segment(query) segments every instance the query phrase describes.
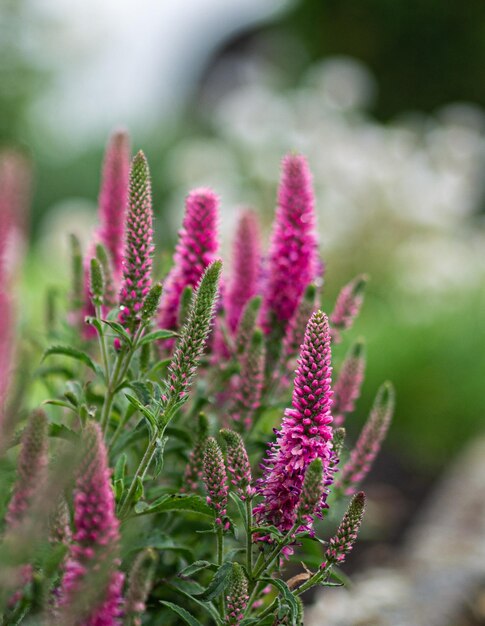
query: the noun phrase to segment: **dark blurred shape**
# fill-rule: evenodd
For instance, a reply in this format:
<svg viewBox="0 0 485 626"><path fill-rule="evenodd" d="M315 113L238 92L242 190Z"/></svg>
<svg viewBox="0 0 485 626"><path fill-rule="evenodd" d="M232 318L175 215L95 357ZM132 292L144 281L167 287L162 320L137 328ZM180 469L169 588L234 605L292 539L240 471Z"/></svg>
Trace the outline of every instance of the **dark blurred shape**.
<svg viewBox="0 0 485 626"><path fill-rule="evenodd" d="M485 22L485 3L481 0L458 2L454 0L349 0L301 0L296 9L283 18L281 26L299 37L312 60L331 55L344 54L357 57L369 66L381 87L379 102L376 112L380 117L386 118L407 109L432 110L448 101L465 100L485 104L485 83L483 79L483 68L485 64L485 42L483 26Z"/></svg>

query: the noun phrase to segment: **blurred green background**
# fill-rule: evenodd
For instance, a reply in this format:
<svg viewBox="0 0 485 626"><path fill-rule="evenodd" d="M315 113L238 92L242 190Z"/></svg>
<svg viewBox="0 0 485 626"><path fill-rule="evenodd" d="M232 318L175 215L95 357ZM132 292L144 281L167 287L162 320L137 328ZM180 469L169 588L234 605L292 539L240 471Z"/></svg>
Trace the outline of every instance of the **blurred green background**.
<svg viewBox="0 0 485 626"><path fill-rule="evenodd" d="M484 245L485 81L485 3L475 0L460 4L449 0L328 0L225 2L221 0L194 0L180 4L146 0L134 6L91 0L74 7L68 1L4 0L0 13L0 146L17 147L28 154L33 166L34 186L21 314L25 324L41 325L44 288L66 280L66 233L77 230L87 242L90 227L94 224L103 146L111 129L121 124L131 129L134 148L144 148L152 167L158 238L168 255L180 223L184 194L192 185L211 184L222 194L222 233L226 258L237 206L251 204L260 210L267 227L273 211L280 155L290 148L307 153L315 176L323 256L328 264L323 306L330 309L340 286L361 271L371 275L365 308L351 335L368 338L368 373L353 432L360 426L377 387L386 378L394 381L397 391L397 412L387 449L394 462L426 476L435 474L484 424L483 373L485 369L484 291ZM337 363L347 345L336 350Z"/></svg>

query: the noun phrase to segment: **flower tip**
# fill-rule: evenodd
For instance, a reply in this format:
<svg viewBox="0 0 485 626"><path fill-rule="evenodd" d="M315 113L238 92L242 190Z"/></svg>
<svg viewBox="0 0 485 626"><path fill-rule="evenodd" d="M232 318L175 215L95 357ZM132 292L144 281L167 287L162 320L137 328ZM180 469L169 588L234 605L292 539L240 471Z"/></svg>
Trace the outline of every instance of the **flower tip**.
<svg viewBox="0 0 485 626"><path fill-rule="evenodd" d="M362 295L368 282L369 282L369 276L365 274L361 274L363 275L360 275L355 278L353 287L352 292L354 296Z"/></svg>
<svg viewBox="0 0 485 626"><path fill-rule="evenodd" d="M304 293L304 297L307 302L313 303L315 300L317 293L317 285L314 283L310 283L306 288Z"/></svg>
<svg viewBox="0 0 485 626"><path fill-rule="evenodd" d="M350 353L352 358L360 358L364 356L365 356L365 341L361 338L359 338L353 345Z"/></svg>
<svg viewBox="0 0 485 626"><path fill-rule="evenodd" d="M188 193L187 198L188 203L194 202L212 205L214 207L218 204L219 200L219 196L209 187L200 187L193 189Z"/></svg>
<svg viewBox="0 0 485 626"><path fill-rule="evenodd" d="M393 408L395 401L395 390L393 385L390 381L386 381L380 388L377 395L377 404L383 407L386 406L389 408Z"/></svg>

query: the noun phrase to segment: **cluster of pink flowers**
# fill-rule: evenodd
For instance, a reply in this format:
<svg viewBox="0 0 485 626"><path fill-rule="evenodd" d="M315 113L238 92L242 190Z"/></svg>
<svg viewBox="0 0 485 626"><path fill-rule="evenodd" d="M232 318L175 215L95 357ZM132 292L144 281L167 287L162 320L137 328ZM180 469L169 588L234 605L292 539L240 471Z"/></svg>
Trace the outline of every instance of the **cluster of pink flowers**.
<svg viewBox="0 0 485 626"><path fill-rule="evenodd" d="M99 208L100 224L98 232L99 239L109 253L115 279L117 283L121 277L124 248L126 211L128 202L128 192L130 161L130 144L128 134L123 131L116 131L111 137L107 147L103 168L101 188L99 198Z"/></svg>
<svg viewBox="0 0 485 626"><path fill-rule="evenodd" d="M84 432L84 457L79 468L74 497L74 522L75 530L61 585L59 596L59 614L63 620L75 610L82 616L82 626L115 626L120 623L124 575L118 569L119 522L115 515L115 505L113 492L111 488L106 449L100 427L95 423L89 423Z"/></svg>
<svg viewBox="0 0 485 626"><path fill-rule="evenodd" d="M278 203L273 230L267 268L267 280L264 293L263 316L264 329L268 333L273 330L275 322L285 328L295 313L306 286L315 281L319 273L318 252L315 224L314 195L311 176L305 157L299 155L287 155L283 161L283 167L278 196Z"/></svg>
<svg viewBox="0 0 485 626"><path fill-rule="evenodd" d="M261 277L261 250L259 221L256 214L251 211L246 211L240 217L233 248L232 276L228 287L225 305L228 328L232 334L236 332L245 304L257 294Z"/></svg>
<svg viewBox="0 0 485 626"><path fill-rule="evenodd" d="M264 473L258 484L258 490L264 500L254 509L258 516L283 531L289 531L295 523L297 507L307 467L316 458L321 459L327 483L331 481L331 476L328 470L332 455L331 404L331 363L330 336L327 318L322 312L318 311L313 314L308 323L295 377L292 404L292 408L287 409L275 443L270 445L269 453L263 465ZM325 506L326 489L322 495L321 507Z"/></svg>
<svg viewBox="0 0 485 626"><path fill-rule="evenodd" d="M174 329L177 325L179 308L182 295L185 288L189 286L195 289L208 265L215 261L219 246L217 233L218 223L218 210L219 200L212 190L205 188L192 190L186 199L185 214L175 254L173 267L164 283L164 292L160 306L159 323L160 328Z"/></svg>

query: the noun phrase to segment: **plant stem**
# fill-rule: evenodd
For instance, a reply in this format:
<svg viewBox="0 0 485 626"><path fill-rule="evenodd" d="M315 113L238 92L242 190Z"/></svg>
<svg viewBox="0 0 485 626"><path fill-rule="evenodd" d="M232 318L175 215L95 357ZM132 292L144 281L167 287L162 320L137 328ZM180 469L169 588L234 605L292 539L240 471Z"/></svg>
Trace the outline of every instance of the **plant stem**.
<svg viewBox="0 0 485 626"><path fill-rule="evenodd" d="M217 529L217 564L221 567L223 560L224 542L223 531L222 526L219 525ZM219 611L222 618L224 621L225 612L225 608L224 595L222 592L219 599Z"/></svg>
<svg viewBox="0 0 485 626"><path fill-rule="evenodd" d="M148 445L137 469L119 511L119 517L123 518L131 503L136 487L137 479L139 478L143 480L154 455L159 437L163 436L163 433L159 434L157 431L152 437Z"/></svg>
<svg viewBox="0 0 485 626"><path fill-rule="evenodd" d="M254 578L258 578L264 570L270 566L281 550L285 545L287 541L296 531L299 525L299 521L293 525L293 526L282 539L281 539L270 553L268 558L258 567L255 567Z"/></svg>
<svg viewBox="0 0 485 626"><path fill-rule="evenodd" d="M247 496L246 503L247 526L246 529L247 538L246 551L247 570L249 579L252 579L252 535L251 530L252 510L252 506L251 499Z"/></svg>
<svg viewBox="0 0 485 626"><path fill-rule="evenodd" d="M100 350L102 355L103 364L106 381L108 384L110 374L109 367L109 363L105 336L104 331L102 324L102 310L100 305L95 306L95 314L96 318L101 324L100 329L98 333L98 337L100 346Z"/></svg>
<svg viewBox="0 0 485 626"><path fill-rule="evenodd" d="M331 568L331 565L327 565L323 570L317 572L294 592L295 595L300 595L313 586L319 583L322 579L326 577L329 572Z"/></svg>

